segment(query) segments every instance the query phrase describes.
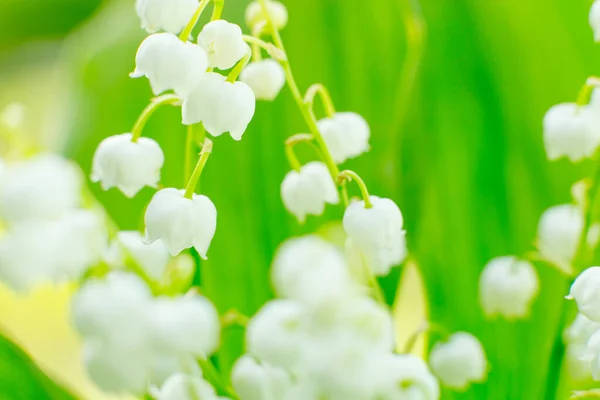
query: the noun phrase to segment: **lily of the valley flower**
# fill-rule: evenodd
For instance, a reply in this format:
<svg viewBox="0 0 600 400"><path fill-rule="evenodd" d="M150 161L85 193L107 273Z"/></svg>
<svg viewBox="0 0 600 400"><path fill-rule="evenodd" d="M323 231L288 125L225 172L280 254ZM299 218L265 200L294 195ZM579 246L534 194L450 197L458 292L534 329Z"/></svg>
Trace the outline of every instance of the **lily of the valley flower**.
<svg viewBox="0 0 600 400"><path fill-rule="evenodd" d="M208 57L202 48L190 42L183 42L175 35L171 33L157 33L149 36L141 43L136 55L136 69L129 75L134 78L146 76L150 83L153 93L157 95L167 90L174 90L177 95L182 97L187 95L195 86L208 68Z"/></svg>
<svg viewBox="0 0 600 400"><path fill-rule="evenodd" d="M600 329L600 324L590 320L582 314L578 314L574 321L564 332L564 340L567 347L566 351L567 369L571 378L577 381L589 380L591 377L591 367L590 362L585 360L587 344L592 336Z"/></svg>
<svg viewBox="0 0 600 400"><path fill-rule="evenodd" d="M466 332L458 332L450 336L447 342L441 343L437 343L433 348L429 357L429 362L432 370L444 386L458 390L466 390L471 384L485 381L487 377L487 373L488 369L486 356L483 347L477 338L471 334Z"/></svg>
<svg viewBox="0 0 600 400"><path fill-rule="evenodd" d="M132 142L132 133L127 133L109 137L103 140L98 147L93 158L91 180L95 182L100 182L105 191L115 186L128 197L133 197L145 186L156 187L160 179L160 172L164 162L164 155L158 143L151 139L143 137L138 138L136 142Z"/></svg>
<svg viewBox="0 0 600 400"><path fill-rule="evenodd" d="M190 125L202 122L207 132L214 136L218 136L228 131L234 140L241 140L243 134L254 115L255 107L255 96L250 87L242 82L227 82L224 76L216 73L206 73L185 99L182 106L183 124Z"/></svg>
<svg viewBox="0 0 600 400"><path fill-rule="evenodd" d="M176 34L182 31L192 17L198 6L198 0L137 0L136 5L136 11L141 21L141 27L150 33L160 30Z"/></svg>
<svg viewBox="0 0 600 400"><path fill-rule="evenodd" d="M600 323L600 267L596 266L587 269L578 276L571 287L569 297L575 300L577 304L580 313L587 317L592 321Z"/></svg>
<svg viewBox="0 0 600 400"><path fill-rule="evenodd" d="M286 371L280 368L272 366L267 363L260 363L253 357L249 355L243 355L234 364L231 377L233 386L240 399L245 400L274 400L285 399L288 392L292 385L291 377Z"/></svg>
<svg viewBox="0 0 600 400"><path fill-rule="evenodd" d="M348 159L356 157L369 150L370 129L364 118L357 114L352 112L339 112L334 114L332 118L324 118L318 122L319 129L323 136L329 150L336 163L343 163Z"/></svg>
<svg viewBox="0 0 600 400"><path fill-rule="evenodd" d="M326 204L339 204L339 195L333 181L325 164L321 162L314 161L308 163L301 167L300 171L291 170L285 177L281 186L281 195L285 208L296 216L299 222L303 223L306 219L306 215L321 215L324 211Z"/></svg>
<svg viewBox="0 0 600 400"><path fill-rule="evenodd" d="M203 259L207 259L206 254L216 230L217 216L217 211L211 200L203 195L193 195L193 199L184 198L184 191L171 188L167 188L159 191L154 195L146 211L145 218L147 242L151 243L159 239L163 241L173 257L186 248L194 247Z"/></svg>
<svg viewBox="0 0 600 400"><path fill-rule="evenodd" d="M272 59L267 59L250 63L242 72L240 76L240 80L248 85L254 93L257 100L262 100L271 101L275 99L285 84L286 80L285 72L279 62Z"/></svg>
<svg viewBox="0 0 600 400"><path fill-rule="evenodd" d="M343 219L343 226L348 236L347 247L354 251L348 252L364 257L364 261L375 275L386 275L392 267L401 263L405 258L407 254L405 235L403 228L403 219L400 209L392 200L370 195L371 208L365 208L365 201L354 202L346 209Z"/></svg>
<svg viewBox="0 0 600 400"><path fill-rule="evenodd" d="M242 29L237 25L223 20L218 20L207 23L203 28L198 37L198 45L205 51L208 56L209 66L224 70L228 69L232 67L249 52L249 48L243 39Z"/></svg>
<svg viewBox="0 0 600 400"><path fill-rule="evenodd" d="M277 30L282 30L287 25L288 19L288 13L286 7L281 2L272 0L267 0L266 3L269 15ZM266 21L267 19L261 4L259 1L253 1L247 6L245 14L245 22L251 29L259 23Z"/></svg>
<svg viewBox="0 0 600 400"><path fill-rule="evenodd" d="M129 257L150 277L155 280L160 280L163 276L171 257L165 245L162 241L157 241L151 244L144 243L143 235L136 231L120 231L117 235L116 239L109 250L107 262L116 267L123 267L127 265Z"/></svg>
<svg viewBox="0 0 600 400"><path fill-rule="evenodd" d="M440 395L439 383L430 371L426 363L421 359L412 355L406 355L389 354L380 357L377 361L377 374L375 378L379 381L378 398L385 399L409 399L438 400Z"/></svg>
<svg viewBox="0 0 600 400"><path fill-rule="evenodd" d="M528 262L512 256L494 258L485 267L480 277L479 288L479 297L483 309L488 316L501 315L508 319L523 318L528 315L530 306L539 291L539 280L534 267Z"/></svg>
<svg viewBox="0 0 600 400"><path fill-rule="evenodd" d="M579 106L573 103L564 103L552 107L546 114L543 121L544 133L544 142L548 158L554 160L565 157L574 162L591 157L595 152L600 144L600 130L597 125L600 121L600 115L594 108L587 106Z"/></svg>
<svg viewBox="0 0 600 400"><path fill-rule="evenodd" d="M594 42L600 42L600 1L595 1L592 5L589 15L589 24L593 31L594 35Z"/></svg>
<svg viewBox="0 0 600 400"><path fill-rule="evenodd" d="M216 393L214 388L204 379L198 376L193 376L179 373L170 377L165 382L159 391L155 393L154 397L158 400L217 400L222 399Z"/></svg>

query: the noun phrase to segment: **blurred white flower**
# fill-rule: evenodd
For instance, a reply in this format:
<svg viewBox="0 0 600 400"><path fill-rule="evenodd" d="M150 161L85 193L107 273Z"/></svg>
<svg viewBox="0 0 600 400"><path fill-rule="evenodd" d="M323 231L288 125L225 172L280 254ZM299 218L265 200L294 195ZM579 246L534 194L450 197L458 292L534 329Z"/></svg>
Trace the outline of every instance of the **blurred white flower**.
<svg viewBox="0 0 600 400"><path fill-rule="evenodd" d="M75 164L57 155L49 154L41 154L28 159L6 166L0 177L0 217L12 225L23 222L58 218L81 204L82 174Z"/></svg>
<svg viewBox="0 0 600 400"><path fill-rule="evenodd" d="M290 239L283 243L276 253L272 269L272 281L279 296L313 304L326 303L337 300L343 300L358 294L358 287L350 275L347 265L341 252L332 244L316 236L312 235Z"/></svg>
<svg viewBox="0 0 600 400"><path fill-rule="evenodd" d="M267 60L256 61L249 64L242 72L240 76L240 80L248 85L254 93L257 100L264 100L271 101L275 99L285 84L286 80L285 72L279 62L272 59L265 59Z"/></svg>
<svg viewBox="0 0 600 400"><path fill-rule="evenodd" d="M544 142L548 158L551 160L556 160L564 156L573 162L579 161L594 154L600 144L600 129L597 127L600 122L600 114L594 108L587 106L578 106L573 103L564 103L552 107L546 114L543 121L544 133Z"/></svg>
<svg viewBox="0 0 600 400"><path fill-rule="evenodd" d="M431 351L429 358L429 363L433 372L439 379L442 384L450 388L458 390L466 390L471 383L476 383L485 381L487 377L487 372L488 368L485 353L483 347L477 338L466 332L458 332L450 336L447 342L442 343L438 342Z"/></svg>
<svg viewBox="0 0 600 400"><path fill-rule="evenodd" d="M146 211L145 217L146 233L147 242L151 243L159 239L163 241L173 257L186 248L194 247L203 259L207 258L206 254L216 230L217 218L217 211L211 200L207 196L194 194L192 199L184 198L184 191L171 188L167 188L159 191L154 195Z"/></svg>
<svg viewBox="0 0 600 400"><path fill-rule="evenodd" d="M365 208L364 201L355 202L346 209L343 219L343 226L348 236L347 247L353 249L363 257L367 265L375 275L386 275L392 267L401 263L406 257L407 253L405 235L403 228L403 219L400 209L392 200L375 196L370 196L372 208Z"/></svg>
<svg viewBox="0 0 600 400"><path fill-rule="evenodd" d="M286 8L280 1L268 0L266 2L269 15L277 30L282 30L287 25L288 19L288 13ZM247 6L245 14L245 22L251 29L258 23L265 21L267 19L264 13L262 6L259 1L253 1Z"/></svg>
<svg viewBox="0 0 600 400"><path fill-rule="evenodd" d="M158 392L155 397L158 400L217 400L219 399L213 387L205 380L200 377L183 374L179 373L172 376L168 379L166 381Z"/></svg>
<svg viewBox="0 0 600 400"><path fill-rule="evenodd" d="M241 140L243 134L254 115L255 109L255 98L251 88L243 82L227 82L224 76L216 73L206 73L199 81L188 96L184 100L182 108L183 124L188 125L202 122L207 132L214 136L219 136L228 131L234 140Z"/></svg>
<svg viewBox="0 0 600 400"><path fill-rule="evenodd" d="M594 333L600 330L600 324L590 320L582 314L578 314L572 324L564 331L564 340L567 347L566 352L567 366L569 374L572 379L580 381L586 380L591 378L591 367L590 362L585 360L585 351L589 340Z"/></svg>
<svg viewBox="0 0 600 400"><path fill-rule="evenodd" d="M175 34L180 33L193 16L198 6L198 0L136 0L136 10L141 22L141 27L150 33L153 33L159 30L163 30Z"/></svg>
<svg viewBox="0 0 600 400"><path fill-rule="evenodd" d="M260 363L253 357L249 355L244 355L236 361L233 367L231 375L231 379L233 387L241 400L278 400L285 399L288 392L291 388L292 382L290 375L284 370L280 368L272 366L267 363Z"/></svg>
<svg viewBox="0 0 600 400"><path fill-rule="evenodd" d="M208 62L210 67L215 67L222 70L228 69L232 67L249 52L249 48L243 39L242 29L237 25L223 20L218 20L210 22L204 26L198 37L198 45L205 51L208 56Z"/></svg>
<svg viewBox="0 0 600 400"><path fill-rule="evenodd" d="M116 239L111 245L108 263L116 267L123 267L127 265L127 259L131 258L139 267L143 269L148 276L155 280L160 280L163 276L171 257L167 248L163 242L158 240L150 244L145 243L142 235L136 231L120 231L117 235Z"/></svg>
<svg viewBox="0 0 600 400"><path fill-rule="evenodd" d="M375 377L378 381L378 399L401 400L417 399L422 400L438 400L440 396L440 391L437 379L433 376L425 362L421 359L412 355L406 355L388 354L380 357L376 363L376 373Z"/></svg>
<svg viewBox="0 0 600 400"><path fill-rule="evenodd" d="M157 33L149 36L141 43L136 55L136 69L129 75L133 78L148 77L153 93L157 95L168 90L174 90L178 96L183 97L189 94L205 73L208 67L208 61L207 56L203 49L193 43L180 41L173 33Z"/></svg>
<svg viewBox="0 0 600 400"><path fill-rule="evenodd" d="M528 315L531 304L539 292L539 280L535 268L528 262L512 256L494 258L487 264L481 274L479 284L479 297L482 308L489 318L498 314L508 319L523 318Z"/></svg>
<svg viewBox="0 0 600 400"><path fill-rule="evenodd" d="M575 300L577 304L579 312L592 321L600 323L600 267L595 266L584 270L575 280L570 290L569 297Z"/></svg>
<svg viewBox="0 0 600 400"><path fill-rule="evenodd" d="M306 220L306 215L321 215L324 211L326 204L339 204L339 195L335 184L331 177L325 164L317 161L312 161L302 166L300 172L293 170L287 173L281 185L281 194L282 200L286 209L297 217L301 224Z"/></svg>
<svg viewBox="0 0 600 400"><path fill-rule="evenodd" d="M370 127L364 118L357 114L352 112L337 112L333 117L321 119L318 123L318 127L335 162L339 164L344 162L348 159L356 157L369 150Z"/></svg>
<svg viewBox="0 0 600 400"><path fill-rule="evenodd" d="M590 10L589 17L589 24L593 31L594 35L594 42L600 42L600 1L595 1L592 5Z"/></svg>
<svg viewBox="0 0 600 400"><path fill-rule="evenodd" d="M16 102L12 102L5 107L0 114L0 124L7 128L12 129L16 129L22 126L25 120L26 114L26 107L21 103Z"/></svg>
<svg viewBox="0 0 600 400"><path fill-rule="evenodd" d="M589 365L591 374L594 380L600 381L600 331L597 331L591 335L587 343L581 359Z"/></svg>
<svg viewBox="0 0 600 400"><path fill-rule="evenodd" d="M93 157L91 178L92 182L99 182L105 191L115 186L128 197L133 197L145 186L156 188L160 180L160 172L164 162L164 155L161 148L157 142L150 138L140 137L136 142L132 142L132 133L126 133L108 137L100 143Z"/></svg>

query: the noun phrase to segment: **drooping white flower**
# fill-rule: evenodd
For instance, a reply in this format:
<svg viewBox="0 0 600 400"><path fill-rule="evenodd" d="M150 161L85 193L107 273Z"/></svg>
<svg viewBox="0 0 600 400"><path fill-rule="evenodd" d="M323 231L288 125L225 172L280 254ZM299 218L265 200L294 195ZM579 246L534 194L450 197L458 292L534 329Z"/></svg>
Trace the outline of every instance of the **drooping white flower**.
<svg viewBox="0 0 600 400"><path fill-rule="evenodd" d="M257 61L250 63L242 72L240 76L240 80L248 85L254 93L257 100L264 100L271 101L275 99L285 84L286 78L283 68L280 63L272 59L264 59L266 60Z"/></svg>
<svg viewBox="0 0 600 400"><path fill-rule="evenodd" d="M68 211L77 207L81 202L82 176L75 164L57 155L49 154L41 154L29 159L7 166L0 177L0 217L12 225L23 222L58 218Z"/></svg>
<svg viewBox="0 0 600 400"><path fill-rule="evenodd" d="M99 182L105 191L115 186L128 197L134 197L144 186L157 187L160 180L160 172L164 162L164 155L158 143L151 138L140 137L136 142L132 142L132 133L127 133L108 137L100 143L93 157L91 178L92 182Z"/></svg>
<svg viewBox="0 0 600 400"><path fill-rule="evenodd" d="M241 400L277 400L284 399L292 384L290 375L283 369L272 366L267 363L260 363L253 357L249 355L242 355L233 366L231 378L233 387Z"/></svg>
<svg viewBox="0 0 600 400"><path fill-rule="evenodd" d="M205 51L208 56L209 66L224 70L228 69L232 67L249 52L249 48L243 39L242 29L237 25L223 20L218 20L207 23L203 28L198 37L198 45Z"/></svg>
<svg viewBox="0 0 600 400"><path fill-rule="evenodd" d="M575 256L583 227L583 217L581 209L578 206L570 204L565 204L551 207L544 212L539 221L538 228L537 244L540 255L545 259L553 263L562 269L567 271L571 271L571 265ZM588 237L588 245L596 243L598 239L598 230L597 226L593 226Z"/></svg>
<svg viewBox="0 0 600 400"><path fill-rule="evenodd" d="M141 28L151 33L161 30L175 34L180 33L190 20L198 6L198 0L136 0L136 11L141 21Z"/></svg>
<svg viewBox="0 0 600 400"><path fill-rule="evenodd" d="M211 200L207 196L194 194L192 199L184 198L184 191L171 188L167 188L159 191L154 195L145 213L146 237L148 242L151 243L159 239L163 241L173 257L186 248L194 247L202 258L206 259L206 254L216 230L217 216L217 211Z"/></svg>
<svg viewBox="0 0 600 400"><path fill-rule="evenodd" d="M269 15L277 30L282 30L287 25L288 19L288 13L286 8L280 1L268 0L266 2ZM265 21L267 19L264 13L262 6L259 1L253 1L247 6L245 14L245 23L252 29L257 23Z"/></svg>
<svg viewBox="0 0 600 400"><path fill-rule="evenodd" d="M341 252L332 244L316 236L311 235L288 240L278 249L272 266L272 281L279 296L309 303L325 303L333 301L346 299L357 294L358 290L357 286L350 275L348 267Z"/></svg>
<svg viewBox="0 0 600 400"><path fill-rule="evenodd" d="M588 106L578 106L573 103L564 103L552 107L546 114L543 121L544 133L544 142L548 158L551 160L555 160L565 156L573 162L576 162L593 155L600 144L600 130L597 126L600 116L596 110Z"/></svg>
<svg viewBox="0 0 600 400"><path fill-rule="evenodd" d="M479 284L479 296L481 305L485 313L490 317L499 314L508 319L523 318L528 315L530 306L539 291L539 280L535 268L528 262L512 256L494 258L487 264L481 274Z"/></svg>
<svg viewBox="0 0 600 400"><path fill-rule="evenodd" d="M219 399L213 387L205 380L199 377L179 373L168 378L160 390L155 396L157 400L217 400Z"/></svg>
<svg viewBox="0 0 600 400"><path fill-rule="evenodd" d="M594 266L596 267L591 267L582 272L575 280L570 290L569 297L574 299L577 304L579 312L594 322L600 322L600 267Z"/></svg>
<svg viewBox="0 0 600 400"><path fill-rule="evenodd" d="M129 75L133 78L148 77L153 93L157 95L167 90L174 90L177 95L181 97L186 96L196 85L204 74L208 67L208 61L207 56L203 49L193 43L180 41L173 33L157 33L149 36L141 43L136 55L136 69Z"/></svg>
<svg viewBox="0 0 600 400"><path fill-rule="evenodd" d="M154 280L160 280L163 276L171 257L167 248L162 241L156 241L150 244L145 243L142 235L136 231L120 231L117 235L115 242L111 245L109 263L119 267L127 265L127 259L130 258Z"/></svg>
<svg viewBox="0 0 600 400"><path fill-rule="evenodd" d="M591 366L589 360L585 359L587 343L595 332L600 331L600 324L590 320L582 314L578 314L574 321L564 332L564 340L567 347L566 351L567 367L569 374L572 379L581 381L586 380L591 378Z"/></svg>
<svg viewBox="0 0 600 400"><path fill-rule="evenodd" d="M318 123L318 127L334 160L339 164L344 162L348 159L356 157L369 150L370 127L364 118L357 114L352 112L337 112L333 117L321 119Z"/></svg>
<svg viewBox="0 0 600 400"><path fill-rule="evenodd" d="M592 5L589 15L589 24L593 31L594 35L594 42L600 42L600 1L595 1Z"/></svg>
<svg viewBox="0 0 600 400"><path fill-rule="evenodd" d="M439 379L444 386L458 390L466 390L471 383L483 382L487 377L487 361L483 347L477 338L466 332L458 332L450 336L447 342L443 343L437 343L433 348L429 357L429 363L433 372Z"/></svg>
<svg viewBox="0 0 600 400"><path fill-rule="evenodd" d="M400 209L392 200L375 196L370 196L372 208L365 208L364 201L355 202L346 209L343 219L343 225L348 237L347 247L353 248L361 254L368 267L377 275L386 275L392 267L401 263L405 258L407 254L405 235L403 228L403 219Z"/></svg>
<svg viewBox="0 0 600 400"><path fill-rule="evenodd" d="M376 373L375 377L378 381L379 386L377 395L379 399L387 399L391 400L395 399L402 400L416 399L423 400L438 400L440 396L439 384L437 380L430 371L426 363L421 359L412 355L404 355L388 354L380 357L376 363Z"/></svg>
<svg viewBox="0 0 600 400"><path fill-rule="evenodd" d="M302 166L300 172L293 170L287 173L283 181L281 187L281 195L285 208L297 217L300 223L304 222L307 215L321 215L324 211L326 204L339 204L339 195L335 184L331 177L325 164L321 162L313 161Z"/></svg>
<svg viewBox="0 0 600 400"><path fill-rule="evenodd" d="M581 358L582 361L587 362L593 379L597 381L600 380L600 331L596 331L596 332L592 334L586 344L585 349Z"/></svg>
<svg viewBox="0 0 600 400"><path fill-rule="evenodd" d="M218 136L228 131L234 140L241 140L243 134L254 115L256 102L251 88L243 82L227 82L224 76L216 73L205 73L188 96L184 100L182 108L183 124L188 125L202 122L207 132L214 136Z"/></svg>

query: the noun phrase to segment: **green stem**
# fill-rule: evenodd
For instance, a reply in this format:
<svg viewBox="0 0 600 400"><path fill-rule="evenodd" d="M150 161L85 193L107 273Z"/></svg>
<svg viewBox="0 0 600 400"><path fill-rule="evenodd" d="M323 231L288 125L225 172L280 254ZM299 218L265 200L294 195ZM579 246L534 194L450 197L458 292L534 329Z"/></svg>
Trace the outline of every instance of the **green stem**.
<svg viewBox="0 0 600 400"><path fill-rule="evenodd" d="M211 21L213 21L221 19L221 16L223 11L225 0L214 0L214 6L213 11L211 17Z"/></svg>
<svg viewBox="0 0 600 400"><path fill-rule="evenodd" d="M192 199L194 193L197 185L207 161L212 151L213 144L211 140L207 138L204 143L198 162L187 184L184 196L185 198Z"/></svg>
<svg viewBox="0 0 600 400"><path fill-rule="evenodd" d="M332 118L336 112L329 92L325 86L321 83L317 83L310 86L305 95L304 101L313 112L314 114L314 100L317 93L320 97L327 117Z"/></svg>
<svg viewBox="0 0 600 400"><path fill-rule="evenodd" d="M418 329L411 335L406 343L403 354L410 354L419 338L423 335L427 333L436 333L440 335L445 340L449 336L449 332L441 325L427 321L424 321Z"/></svg>
<svg viewBox="0 0 600 400"><path fill-rule="evenodd" d="M366 185L360 176L355 172L351 170L344 170L338 174L338 181L340 182L353 181L356 183L360 190L363 198L366 210L372 208L373 206L370 200L370 196Z"/></svg>
<svg viewBox="0 0 600 400"><path fill-rule="evenodd" d="M252 52L252 60L256 62L262 60L261 47L260 43L256 42L248 42L251 44ZM259 39L265 27L265 21L261 21L254 25L251 32L253 38ZM243 35L246 36L248 35Z"/></svg>
<svg viewBox="0 0 600 400"><path fill-rule="evenodd" d="M223 394L230 398L234 400L239 400L239 398L232 388L226 386L223 382L218 372L215 367L209 359L203 358L198 359L198 363L203 373L203 377L209 382L213 385L219 394Z"/></svg>
<svg viewBox="0 0 600 400"><path fill-rule="evenodd" d="M231 71L227 77L226 80L227 82L234 83L237 79L240 74L246 66L250 60L251 56L251 54L246 54L235 66Z"/></svg>
<svg viewBox="0 0 600 400"><path fill-rule="evenodd" d="M188 125L187 128L185 147L184 164L184 184L188 182L190 178L192 171L192 165L191 167L194 141L194 125Z"/></svg>
<svg viewBox="0 0 600 400"><path fill-rule="evenodd" d="M295 146L291 145L287 145L287 143L286 142L285 149L285 153L291 168L296 171L299 172L301 171L301 166L302 166L295 153L293 147Z"/></svg>
<svg viewBox="0 0 600 400"><path fill-rule="evenodd" d="M135 123L131 131L132 135L131 142L136 142L141 136L144 127L151 116L157 109L163 105L168 104L174 104L180 101L179 97L173 94L166 94L152 99L150 103L142 112Z"/></svg>
<svg viewBox="0 0 600 400"><path fill-rule="evenodd" d="M211 0L201 0L195 12L190 20L179 36L179 39L184 42L186 42L191 34L193 29L197 23L201 16L204 10Z"/></svg>
<svg viewBox="0 0 600 400"><path fill-rule="evenodd" d="M246 327L250 319L250 318L242 313L235 309L231 309L224 314L221 318L221 324L224 329L231 326L237 326Z"/></svg>

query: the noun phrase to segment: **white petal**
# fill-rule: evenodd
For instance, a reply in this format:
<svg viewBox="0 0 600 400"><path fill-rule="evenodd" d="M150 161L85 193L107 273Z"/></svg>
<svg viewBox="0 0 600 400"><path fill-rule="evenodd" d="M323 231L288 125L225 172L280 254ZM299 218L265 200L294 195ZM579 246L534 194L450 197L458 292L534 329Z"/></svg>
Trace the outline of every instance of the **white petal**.
<svg viewBox="0 0 600 400"><path fill-rule="evenodd" d="M142 235L136 231L120 231L117 236L118 246L122 247L125 252L120 258L127 256L131 257L153 280L160 280L163 276L171 257L166 247L162 241L156 241L151 244L145 244Z"/></svg>
<svg viewBox="0 0 600 400"><path fill-rule="evenodd" d="M594 42L600 42L600 1L595 1L592 6L590 10L589 17L589 24L593 31L594 35Z"/></svg>
<svg viewBox="0 0 600 400"><path fill-rule="evenodd" d="M141 22L141 27L151 33L161 30L176 34L182 31L192 17L198 6L198 0L137 0L136 5L136 10Z"/></svg>
<svg viewBox="0 0 600 400"><path fill-rule="evenodd" d="M580 313L595 322L600 322L600 267L590 267L581 273L575 280L572 286L571 285L570 295L576 302Z"/></svg>
<svg viewBox="0 0 600 400"><path fill-rule="evenodd" d="M237 25L223 20L217 20L208 23L203 28L198 37L198 45L203 48L208 56L209 66L218 68L222 70L228 69L234 66L248 51L248 45L244 42L241 28Z"/></svg>
<svg viewBox="0 0 600 400"><path fill-rule="evenodd" d="M282 369L272 366L266 363L260 363L254 358L248 355L244 355L237 360L232 369L232 384L237 394L243 400L272 400L285 399L285 395L290 389L292 385L291 378L287 372Z"/></svg>
<svg viewBox="0 0 600 400"><path fill-rule="evenodd" d="M350 112L340 112L335 114L332 118L326 118L319 121L318 126L330 152L336 163L343 163L348 159L356 157L369 150L370 129L366 121L360 115Z"/></svg>
<svg viewBox="0 0 600 400"><path fill-rule="evenodd" d="M288 13L286 8L280 1L268 0L266 2L269 15L277 30L282 30L287 25L288 19ZM251 28L255 26L258 22L266 21L266 17L264 14L262 6L259 1L252 1L246 9L245 16L246 24Z"/></svg>
<svg viewBox="0 0 600 400"><path fill-rule="evenodd" d="M271 101L275 99L285 84L286 78L283 68L278 62L272 59L267 59L250 63L242 72L240 76L240 80L248 85L254 93L257 100L264 100Z"/></svg>

